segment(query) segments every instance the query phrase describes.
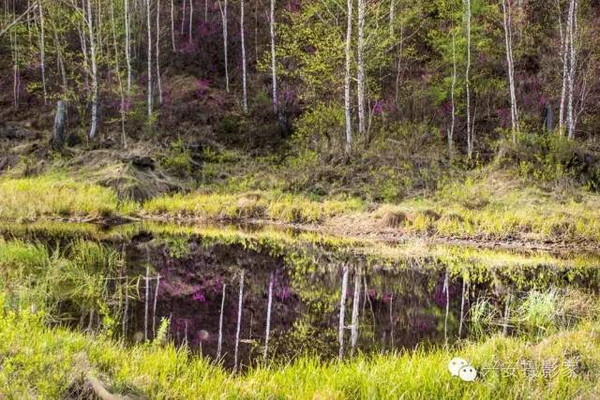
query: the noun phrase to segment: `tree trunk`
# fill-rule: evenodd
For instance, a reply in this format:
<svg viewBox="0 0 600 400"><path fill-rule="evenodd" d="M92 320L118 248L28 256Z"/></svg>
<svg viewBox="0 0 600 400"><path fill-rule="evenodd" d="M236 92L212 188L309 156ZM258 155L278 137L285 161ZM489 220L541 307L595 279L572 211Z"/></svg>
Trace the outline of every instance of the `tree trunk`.
<svg viewBox="0 0 600 400"><path fill-rule="evenodd" d="M89 138L92 139L96 136L98 121L98 87L97 70L96 49L94 35L91 1L93 0L87 0L87 11L89 35L90 47L90 54L92 86L92 96L91 125L89 134Z"/></svg>
<svg viewBox="0 0 600 400"><path fill-rule="evenodd" d="M354 293L352 315L351 341L351 355L355 355L354 354L358 339L359 317L360 291L361 280L360 279L361 275L361 271L360 266L355 272Z"/></svg>
<svg viewBox="0 0 600 400"><path fill-rule="evenodd" d="M349 271L347 266L344 265L343 269L342 288L340 301L339 324L338 331L339 353L339 358L341 361L344 357L344 342L345 320L345 312L347 292L348 280L348 275Z"/></svg>
<svg viewBox="0 0 600 400"><path fill-rule="evenodd" d="M131 95L132 77L131 53L130 36L130 19L129 4L129 0L124 0L124 4L125 34L125 53L127 68L127 93L129 97Z"/></svg>
<svg viewBox="0 0 600 400"><path fill-rule="evenodd" d="M57 104L52 140L52 146L54 150L59 150L63 147L65 136L66 107L65 101L59 100Z"/></svg>
<svg viewBox="0 0 600 400"><path fill-rule="evenodd" d="M453 141L455 126L456 118L455 91L457 79L457 68L456 45L455 34L453 31L452 36L452 46L453 68L452 76L451 95L451 125L448 131L448 143L450 156L452 157L454 152L454 141Z"/></svg>
<svg viewBox="0 0 600 400"><path fill-rule="evenodd" d="M146 0L147 36L147 100L147 109L148 123L150 127L152 124L153 100L152 95L152 35L151 28L152 30L151 21L151 0Z"/></svg>
<svg viewBox="0 0 600 400"><path fill-rule="evenodd" d="M346 141L346 153L350 155L352 148L352 129L351 106L351 49L352 27L352 10L353 0L347 0L347 25L345 49L345 80L344 87L345 99L344 97L345 105L345 119Z"/></svg>
<svg viewBox="0 0 600 400"><path fill-rule="evenodd" d="M511 127L513 143L516 143L518 131L519 131L518 124L518 110L516 100L514 73L514 66L512 46L512 7L509 0L503 0L502 3L505 40L505 45L509 86L509 90L511 110Z"/></svg>
<svg viewBox="0 0 600 400"><path fill-rule="evenodd" d="M223 319L225 300L226 290L226 286L227 285L223 284L222 293L222 298L220 311L219 322L218 344L217 345L217 360L220 360L221 356L222 349L223 327Z"/></svg>
<svg viewBox="0 0 600 400"><path fill-rule="evenodd" d="M471 57L471 0L463 0L465 7L466 34L467 40L467 60L465 74L466 102L467 126L467 148L468 158L471 159L473 154L474 144L474 134L471 123L471 110L470 79Z"/></svg>
<svg viewBox="0 0 600 400"><path fill-rule="evenodd" d="M189 26L189 43L192 44L193 40L193 0L190 0L190 7Z"/></svg>
<svg viewBox="0 0 600 400"><path fill-rule="evenodd" d="M279 114L277 87L276 55L275 38L275 0L271 0L270 5L270 30L271 52L271 61L272 83L272 98L274 113Z"/></svg>
<svg viewBox="0 0 600 400"><path fill-rule="evenodd" d="M160 0L157 0L156 7L156 63L157 83L159 94L159 104L162 105L163 101L163 97L162 82L160 70Z"/></svg>
<svg viewBox="0 0 600 400"><path fill-rule="evenodd" d="M42 3L40 2L38 6L39 7L40 29L40 54L41 62L40 66L41 68L42 86L43 90L44 104L47 105L47 89L46 85L45 62L45 35L44 16Z"/></svg>
<svg viewBox="0 0 600 400"><path fill-rule="evenodd" d="M559 9L559 28L561 43L561 57L563 66L562 77L562 85L559 112L559 131L561 135L565 133L565 111L567 92L569 65L569 37L568 32L570 28L570 18L567 18L567 28L563 28L562 18L561 15L562 11Z"/></svg>
<svg viewBox="0 0 600 400"><path fill-rule="evenodd" d="M174 0L170 0L170 8L171 28L171 37L172 51L174 52L176 51L175 36L175 31L174 10Z"/></svg>
<svg viewBox="0 0 600 400"><path fill-rule="evenodd" d="M268 346L270 334L271 316L272 305L273 289L274 277L272 272L270 276L268 295L267 314L266 321L265 342L263 356L264 360L268 359L267 358L268 352Z"/></svg>
<svg viewBox="0 0 600 400"><path fill-rule="evenodd" d="M117 77L119 86L120 102L121 131L122 147L126 148L125 114L125 93L122 80L120 68L120 61L118 44L117 39L115 19L114 9L114 5L115 4L111 3L111 24L113 40L113 44L115 55L115 73Z"/></svg>
<svg viewBox="0 0 600 400"><path fill-rule="evenodd" d="M569 13L569 22L570 28L568 32L569 40L569 55L570 59L568 77L567 120L568 137L572 140L575 136L575 130L576 124L574 112L574 104L576 72L577 58L576 44L578 27L577 18L578 0L570 0Z"/></svg>
<svg viewBox="0 0 600 400"><path fill-rule="evenodd" d="M229 93L229 83L228 60L228 22L227 24L228 16L227 18L228 10L228 0L224 0L223 7L219 1L219 5L222 18L223 39L224 57L225 74L226 82L226 92Z"/></svg>
<svg viewBox="0 0 600 400"><path fill-rule="evenodd" d="M357 48L358 52L357 63L357 84L358 106L358 131L359 135L364 136L366 132L365 86L364 46L364 37L365 15L365 0L358 0L358 33Z"/></svg>
<svg viewBox="0 0 600 400"><path fill-rule="evenodd" d="M243 301L244 279L244 270L241 271L240 280L239 290L238 311L235 348L234 359L234 370L237 371L238 367L238 362L239 346L241 330L242 311Z"/></svg>
<svg viewBox="0 0 600 400"><path fill-rule="evenodd" d="M242 101L243 109L244 113L248 113L247 90L247 64L246 55L245 40L244 17L244 11L245 13L244 4L244 0L240 0L240 32L241 40L242 62L242 73L243 95Z"/></svg>

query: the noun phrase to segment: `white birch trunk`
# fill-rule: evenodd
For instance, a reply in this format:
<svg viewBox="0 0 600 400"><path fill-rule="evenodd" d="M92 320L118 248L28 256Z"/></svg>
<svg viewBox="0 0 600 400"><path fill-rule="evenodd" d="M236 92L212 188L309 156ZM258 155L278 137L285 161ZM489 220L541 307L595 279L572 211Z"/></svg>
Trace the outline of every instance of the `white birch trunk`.
<svg viewBox="0 0 600 400"><path fill-rule="evenodd" d="M160 70L160 32L161 34L160 27L160 0L157 0L156 7L156 63L157 83L159 95L159 104L162 105L163 101L163 97L162 80Z"/></svg>
<svg viewBox="0 0 600 400"><path fill-rule="evenodd" d="M245 39L244 16L245 13L244 0L240 0L240 32L241 40L242 62L242 79L243 93L242 104L244 113L248 113L247 90L247 63L246 56Z"/></svg>
<svg viewBox="0 0 600 400"><path fill-rule="evenodd" d="M563 66L562 77L562 85L559 112L559 131L561 135L565 133L565 111L567 92L569 64L569 37L568 32L570 28L570 18L567 19L567 25L566 30L563 26L561 14L561 10L559 10L559 28L561 43L561 57Z"/></svg>
<svg viewBox="0 0 600 400"><path fill-rule="evenodd" d="M465 74L466 100L467 128L467 151L469 159L472 158L474 145L474 132L472 131L471 120L471 111L470 80L471 56L471 0L463 0L465 7L466 32L467 42L467 60Z"/></svg>
<svg viewBox="0 0 600 400"><path fill-rule="evenodd" d="M354 293L352 315L351 340L351 355L355 355L354 354L358 339L359 319L360 292L361 278L361 272L360 267L355 271L354 288Z"/></svg>
<svg viewBox="0 0 600 400"><path fill-rule="evenodd" d="M183 38L184 32L185 23L186 15L186 4L187 4L186 0L183 0L182 5L182 15L180 31L180 34Z"/></svg>
<svg viewBox="0 0 600 400"><path fill-rule="evenodd" d="M40 53L41 63L40 68L41 66L42 86L43 90L44 104L47 105L47 93L45 67L45 32L44 19L43 6L41 1L38 6L39 7L40 29Z"/></svg>
<svg viewBox="0 0 600 400"><path fill-rule="evenodd" d="M170 8L171 28L171 37L172 51L175 52L176 50L175 35L175 31L174 10L174 0L170 0Z"/></svg>
<svg viewBox="0 0 600 400"><path fill-rule="evenodd" d="M190 8L189 27L189 43L191 44L193 40L193 10L194 12L193 5L193 0L190 0Z"/></svg>
<svg viewBox="0 0 600 400"><path fill-rule="evenodd" d="M393 38L394 32L395 12L395 0L390 0L389 20L389 33Z"/></svg>
<svg viewBox="0 0 600 400"><path fill-rule="evenodd" d="M114 3L111 2L111 24L113 40L113 45L115 53L115 73L117 77L119 86L120 100L121 133L122 141L122 145L124 149L126 146L125 115L125 92L121 75L119 51L116 32L115 16L114 11Z"/></svg>
<svg viewBox="0 0 600 400"><path fill-rule="evenodd" d="M275 114L278 114L279 110L278 104L277 85L276 56L275 33L275 0L270 0L270 30L271 52L271 62L272 84L272 97L273 107Z"/></svg>
<svg viewBox="0 0 600 400"><path fill-rule="evenodd" d="M365 83L364 47L365 8L365 0L358 0L358 28L357 51L358 55L357 60L357 84L358 106L358 131L359 135L364 136L366 132Z"/></svg>
<svg viewBox="0 0 600 400"><path fill-rule="evenodd" d="M338 331L339 353L339 358L341 361L344 357L344 342L345 320L345 313L348 281L348 275L349 271L347 266L344 266L343 269L342 288L340 302L339 324Z"/></svg>
<svg viewBox="0 0 600 400"><path fill-rule="evenodd" d="M456 45L456 41L455 34L453 31L452 36L452 46L453 68L452 76L451 93L451 125L448 131L448 143L450 156L452 156L454 152L454 142L453 140L455 127L456 117L455 90L457 81L457 68Z"/></svg>
<svg viewBox="0 0 600 400"><path fill-rule="evenodd" d="M130 21L129 0L124 0L125 37L125 54L127 69L127 93L129 97L131 95L132 77L131 52L130 35Z"/></svg>
<svg viewBox="0 0 600 400"><path fill-rule="evenodd" d="M156 336L156 323L157 319L156 312L158 299L158 295L160 282L161 275L157 275L154 295L153 302L153 322L152 326L153 338L157 337Z"/></svg>
<svg viewBox="0 0 600 400"><path fill-rule="evenodd" d="M513 143L516 143L518 131L518 110L516 100L516 96L514 74L514 66L512 46L512 14L511 5L509 0L503 0L502 3L505 40L505 45L507 64L507 68L509 84L509 89L511 112L511 127Z"/></svg>
<svg viewBox="0 0 600 400"><path fill-rule="evenodd" d="M346 153L350 155L352 148L352 129L351 106L351 49L352 27L352 10L353 0L347 0L347 25L345 49L345 76L344 91L345 113L346 146Z"/></svg>
<svg viewBox="0 0 600 400"><path fill-rule="evenodd" d="M152 123L153 101L152 94L152 42L151 9L151 0L146 0L147 36L147 100L147 108L148 124L151 125Z"/></svg>
<svg viewBox="0 0 600 400"><path fill-rule="evenodd" d="M448 343L448 324L450 300L449 291L449 277L448 270L446 270L445 275L443 287L443 291L446 295L445 320L444 318L444 333L445 345L449 344Z"/></svg>
<svg viewBox="0 0 600 400"><path fill-rule="evenodd" d="M577 57L576 44L578 27L577 18L578 0L570 0L569 13L569 22L570 28L568 33L569 37L569 55L570 59L568 77L568 87L567 110L567 127L569 139L573 139L575 135L575 128L576 124L574 112L574 103L575 89L574 91L576 76Z"/></svg>
<svg viewBox="0 0 600 400"><path fill-rule="evenodd" d="M234 370L237 371L238 367L238 362L239 346L241 330L242 311L243 301L244 279L244 270L241 271L240 280L239 290L238 311L236 337L234 357Z"/></svg>
<svg viewBox="0 0 600 400"><path fill-rule="evenodd" d="M219 0L219 4L222 20L223 38L224 60L225 73L226 85L226 92L229 93L229 83L228 60L228 15L227 17L228 11L228 0L224 0L223 7Z"/></svg>
<svg viewBox="0 0 600 400"><path fill-rule="evenodd" d="M266 320L265 341L263 356L264 360L268 359L267 358L268 352L268 345L270 336L271 314L272 307L273 287L274 280L273 273L271 273L270 277L268 293L267 316Z"/></svg>
<svg viewBox="0 0 600 400"><path fill-rule="evenodd" d="M217 360L220 360L221 356L222 349L223 327L223 319L225 300L226 290L226 286L227 285L223 284L222 293L222 298L220 311L219 324L218 342L217 347Z"/></svg>
<svg viewBox="0 0 600 400"><path fill-rule="evenodd" d="M148 340L148 329L149 309L149 304L150 282L150 278L149 276L150 272L150 268L149 264L147 264L146 269L146 274L144 279L145 281L145 296L144 319L144 340Z"/></svg>
<svg viewBox="0 0 600 400"><path fill-rule="evenodd" d="M94 34L93 21L91 2L93 0L87 0L87 11L89 35L90 47L90 55L92 86L92 96L91 125L89 135L90 140L95 137L97 132L98 118L98 88L97 69L96 50Z"/></svg>

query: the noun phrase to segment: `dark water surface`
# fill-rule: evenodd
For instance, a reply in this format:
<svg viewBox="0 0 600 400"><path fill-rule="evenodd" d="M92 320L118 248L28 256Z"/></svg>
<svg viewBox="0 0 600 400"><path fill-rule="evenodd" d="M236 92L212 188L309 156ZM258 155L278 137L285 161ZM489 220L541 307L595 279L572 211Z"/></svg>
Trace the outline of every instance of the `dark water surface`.
<svg viewBox="0 0 600 400"><path fill-rule="evenodd" d="M169 320L166 335L170 340L215 359L220 358L226 366L243 368L265 359L287 360L306 352L328 359L356 352L381 352L449 343L475 335L472 306L483 301L498 312L485 329L511 330L511 326L501 327L506 305L533 290L540 291L577 287L591 294L597 293L599 278L596 257L577 255L559 258L543 254L489 252L480 254L477 250L465 248L430 248L418 244L405 251L394 246L373 244L357 250L342 241L302 235L298 232L262 231L260 227L209 227L197 228L152 224L142 224L110 228L71 224L1 226L0 231L7 241L15 238L43 243L52 248L66 248L75 240L93 240L118 251L122 261L118 269L106 272L106 295L118 321L117 335L129 341L154 340L163 319ZM64 313L80 314L70 319L77 328L101 329L99 313L70 309L66 303L61 309Z"/></svg>

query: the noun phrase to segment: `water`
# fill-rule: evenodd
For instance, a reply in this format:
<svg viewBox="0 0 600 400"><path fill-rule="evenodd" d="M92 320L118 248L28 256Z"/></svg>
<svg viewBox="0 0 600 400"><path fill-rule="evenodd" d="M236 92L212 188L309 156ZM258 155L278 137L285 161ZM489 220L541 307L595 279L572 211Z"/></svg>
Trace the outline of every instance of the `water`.
<svg viewBox="0 0 600 400"><path fill-rule="evenodd" d="M511 306L532 292L561 291L574 287L594 297L598 290L598 261L594 255L509 252L413 243L401 245L357 243L311 234L259 227L191 226L140 224L106 228L92 225L47 223L37 225L0 227L4 239L40 243L48 248L68 253L75 243L90 241L112 250L119 262L94 265L104 282L92 301L60 299L53 322L95 332L106 327L106 316L112 316L112 333L128 342L155 340L163 320L168 321L166 336L176 344L223 362L226 367L246 368L265 359L285 361L305 352L329 359L358 352L373 353L450 344L487 332L521 333L510 317ZM486 317L473 322L482 305L489 308ZM574 323L570 318L559 318L562 324ZM270 328L268 346L266 346L267 320ZM344 321L340 342L340 320L343 313Z"/></svg>

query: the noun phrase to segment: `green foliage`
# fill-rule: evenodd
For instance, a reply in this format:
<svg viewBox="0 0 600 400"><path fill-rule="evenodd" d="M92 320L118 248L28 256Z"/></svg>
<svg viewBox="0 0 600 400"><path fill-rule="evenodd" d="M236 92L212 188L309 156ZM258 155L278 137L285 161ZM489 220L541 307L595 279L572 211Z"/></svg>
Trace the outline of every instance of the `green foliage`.
<svg viewBox="0 0 600 400"><path fill-rule="evenodd" d="M345 127L345 117L343 105L332 102L327 104L321 103L314 106L314 108L304 113L296 122L295 127L294 142L301 151L307 151L322 157L326 157L332 154L343 154L345 143L344 125Z"/></svg>
<svg viewBox="0 0 600 400"><path fill-rule="evenodd" d="M191 175L193 171L193 162L190 151L186 146L184 141L180 138L170 143L170 147L167 153L160 159L160 163L164 166L166 170L178 176L186 177Z"/></svg>

